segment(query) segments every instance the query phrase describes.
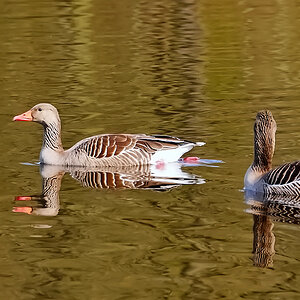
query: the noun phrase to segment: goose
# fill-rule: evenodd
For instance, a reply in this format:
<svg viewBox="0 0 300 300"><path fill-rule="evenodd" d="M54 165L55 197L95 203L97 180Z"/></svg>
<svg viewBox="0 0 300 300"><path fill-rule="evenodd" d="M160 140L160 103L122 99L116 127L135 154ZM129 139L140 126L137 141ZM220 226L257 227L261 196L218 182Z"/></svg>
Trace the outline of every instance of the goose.
<svg viewBox="0 0 300 300"><path fill-rule="evenodd" d="M281 195L300 195L300 161L291 162L272 169L272 162L275 146L275 135L277 127L276 122L272 114L268 109L257 113L256 119L254 125L254 160L246 172L244 179L244 189L263 193L266 195L276 194Z"/></svg>
<svg viewBox="0 0 300 300"><path fill-rule="evenodd" d="M41 103L36 105L24 113L14 117L12 121L32 121L43 125L44 131L43 143L40 153L40 164L68 166L103 167L116 167L136 165L169 163L177 161L184 153L190 150L195 146L201 146L206 143L200 142L196 143L180 139L176 137L160 135L130 134L104 134L86 138L78 142L68 150L63 149L61 138L61 123L58 111L54 106L48 103Z"/></svg>

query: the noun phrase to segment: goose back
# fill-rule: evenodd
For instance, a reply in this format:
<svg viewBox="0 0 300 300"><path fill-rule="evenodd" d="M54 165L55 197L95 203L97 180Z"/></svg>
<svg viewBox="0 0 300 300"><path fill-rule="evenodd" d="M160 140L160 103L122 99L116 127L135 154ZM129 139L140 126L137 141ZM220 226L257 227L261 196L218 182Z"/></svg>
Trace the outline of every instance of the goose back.
<svg viewBox="0 0 300 300"><path fill-rule="evenodd" d="M270 194L293 195L300 195L300 161L294 161L296 162L288 163L284 164L278 167L273 169L264 175L262 179L266 184L265 187L265 194Z"/></svg>

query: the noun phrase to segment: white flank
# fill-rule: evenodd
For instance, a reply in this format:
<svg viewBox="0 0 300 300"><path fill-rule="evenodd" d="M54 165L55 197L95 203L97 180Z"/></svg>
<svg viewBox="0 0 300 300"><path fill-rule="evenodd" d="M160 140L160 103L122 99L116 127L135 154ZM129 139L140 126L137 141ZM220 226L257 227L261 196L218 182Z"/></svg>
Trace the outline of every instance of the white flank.
<svg viewBox="0 0 300 300"><path fill-rule="evenodd" d="M188 145L181 146L175 149L163 150L157 151L151 158L150 164L154 164L158 162L166 162L164 163L174 162L178 161L178 160L182 155L190 150L194 147L194 144L186 144Z"/></svg>

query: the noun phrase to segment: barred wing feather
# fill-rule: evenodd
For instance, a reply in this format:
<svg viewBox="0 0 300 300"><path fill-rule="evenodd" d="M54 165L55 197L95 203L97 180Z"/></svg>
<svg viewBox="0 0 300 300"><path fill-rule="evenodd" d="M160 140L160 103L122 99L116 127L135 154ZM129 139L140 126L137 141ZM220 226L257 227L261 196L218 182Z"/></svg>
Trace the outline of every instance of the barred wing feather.
<svg viewBox="0 0 300 300"><path fill-rule="evenodd" d="M264 180L267 184L272 185L281 185L290 183L296 181L300 181L300 161L294 161L296 162L288 163L284 164L276 168L275 168L269 172L264 176Z"/></svg>
<svg viewBox="0 0 300 300"><path fill-rule="evenodd" d="M293 195L300 195L300 161L295 161L297 162L288 163L278 167L272 170L266 174L263 178L267 185L265 190L266 194L270 194Z"/></svg>
<svg viewBox="0 0 300 300"><path fill-rule="evenodd" d="M94 136L83 140L75 145L72 150L76 153L81 152L85 153L87 156L95 158L102 158L116 156L122 152L130 149L134 148L137 139L133 136L127 135L97 135L99 136Z"/></svg>
<svg viewBox="0 0 300 300"><path fill-rule="evenodd" d="M142 151L146 155L154 154L155 152L160 150L175 149L181 146L188 145L195 145L195 143L179 139L175 137L158 135L156 136L138 135L116 134L110 134L108 135L100 135L91 137L83 140L73 146L70 150L77 154L80 152L83 153L89 157L98 159L101 158L118 157L120 154L128 152L136 152L141 153Z"/></svg>

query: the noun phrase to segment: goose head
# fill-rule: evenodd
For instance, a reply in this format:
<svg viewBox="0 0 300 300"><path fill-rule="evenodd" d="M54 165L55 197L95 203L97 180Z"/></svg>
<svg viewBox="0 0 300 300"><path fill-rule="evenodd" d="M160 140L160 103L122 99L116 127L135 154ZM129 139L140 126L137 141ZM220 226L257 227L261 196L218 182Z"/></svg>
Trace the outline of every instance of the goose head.
<svg viewBox="0 0 300 300"><path fill-rule="evenodd" d="M277 127L276 122L270 110L263 110L263 111L259 111L256 116L256 120L254 126L254 131L257 133L259 133L267 135L267 134L275 136L276 131Z"/></svg>
<svg viewBox="0 0 300 300"><path fill-rule="evenodd" d="M45 126L46 127L50 125L51 124L56 124L56 125L60 124L60 120L58 112L56 108L52 105L48 103L41 103L36 105L26 112L22 114L18 115L13 118L13 121L31 121L39 123Z"/></svg>

